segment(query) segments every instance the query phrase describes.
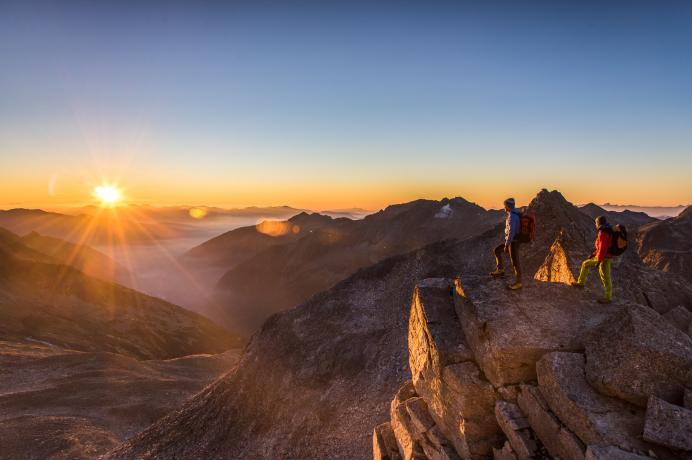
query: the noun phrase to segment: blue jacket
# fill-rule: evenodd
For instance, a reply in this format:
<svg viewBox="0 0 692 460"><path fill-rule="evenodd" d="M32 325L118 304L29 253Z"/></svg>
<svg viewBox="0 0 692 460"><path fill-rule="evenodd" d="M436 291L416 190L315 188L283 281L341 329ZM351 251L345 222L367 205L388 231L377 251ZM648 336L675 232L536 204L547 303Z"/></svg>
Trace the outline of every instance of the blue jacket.
<svg viewBox="0 0 692 460"><path fill-rule="evenodd" d="M507 215L505 226L505 244L510 244L518 233L520 225L520 212L513 208Z"/></svg>

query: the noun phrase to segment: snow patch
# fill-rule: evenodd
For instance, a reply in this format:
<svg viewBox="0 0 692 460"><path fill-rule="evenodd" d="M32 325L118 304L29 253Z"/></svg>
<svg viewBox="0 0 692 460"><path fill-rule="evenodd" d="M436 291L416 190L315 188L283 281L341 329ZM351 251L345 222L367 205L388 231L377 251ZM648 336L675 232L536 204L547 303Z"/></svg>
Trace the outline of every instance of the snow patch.
<svg viewBox="0 0 692 460"><path fill-rule="evenodd" d="M434 216L434 218L450 218L453 213L453 211L450 204L446 204L441 207L441 208Z"/></svg>

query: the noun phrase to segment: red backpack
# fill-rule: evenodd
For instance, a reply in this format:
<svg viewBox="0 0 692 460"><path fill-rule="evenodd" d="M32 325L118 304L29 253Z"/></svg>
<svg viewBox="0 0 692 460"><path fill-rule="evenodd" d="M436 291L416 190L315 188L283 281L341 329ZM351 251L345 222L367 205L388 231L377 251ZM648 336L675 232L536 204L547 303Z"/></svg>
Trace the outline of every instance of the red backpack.
<svg viewBox="0 0 692 460"><path fill-rule="evenodd" d="M535 215L531 214L524 213L520 215L520 222L519 231L517 237L518 241L523 243L527 243L533 241L535 237L536 229L536 220Z"/></svg>
<svg viewBox="0 0 692 460"><path fill-rule="evenodd" d="M612 228L610 232L612 239L611 246L608 251L609 255L618 256L624 253L628 246L627 233L626 226L619 224Z"/></svg>

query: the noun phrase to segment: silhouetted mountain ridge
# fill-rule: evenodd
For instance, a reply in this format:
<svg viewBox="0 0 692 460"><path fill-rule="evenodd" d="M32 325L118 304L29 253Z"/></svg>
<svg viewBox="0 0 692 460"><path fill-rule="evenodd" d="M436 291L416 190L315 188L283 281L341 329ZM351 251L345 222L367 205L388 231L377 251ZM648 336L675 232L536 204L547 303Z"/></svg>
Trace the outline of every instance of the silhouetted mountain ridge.
<svg viewBox="0 0 692 460"><path fill-rule="evenodd" d="M621 224L630 227L636 227L659 220L649 216L643 212L636 212L628 210L618 211L609 211L593 203L590 203L581 207L579 209L593 219L600 215L606 216L609 222L616 224Z"/></svg>

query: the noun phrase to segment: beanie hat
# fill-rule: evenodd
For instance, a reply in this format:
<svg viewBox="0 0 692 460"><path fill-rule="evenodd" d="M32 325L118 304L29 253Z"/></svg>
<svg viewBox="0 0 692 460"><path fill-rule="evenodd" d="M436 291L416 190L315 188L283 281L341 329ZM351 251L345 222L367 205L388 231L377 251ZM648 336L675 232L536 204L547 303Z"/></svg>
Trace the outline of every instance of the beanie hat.
<svg viewBox="0 0 692 460"><path fill-rule="evenodd" d="M508 208L513 209L515 206L515 202L514 198L509 198L504 201L504 205L510 207Z"/></svg>

